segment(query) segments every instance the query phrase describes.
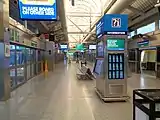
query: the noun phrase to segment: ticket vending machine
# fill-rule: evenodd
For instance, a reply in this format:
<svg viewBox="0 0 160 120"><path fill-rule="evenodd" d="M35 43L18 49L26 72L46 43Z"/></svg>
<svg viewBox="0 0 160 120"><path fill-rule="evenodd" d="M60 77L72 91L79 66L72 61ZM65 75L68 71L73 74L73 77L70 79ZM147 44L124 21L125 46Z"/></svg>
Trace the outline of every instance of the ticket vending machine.
<svg viewBox="0 0 160 120"><path fill-rule="evenodd" d="M109 14L111 15L105 15L100 21L97 25L97 52L97 56L94 68L94 73L96 77L96 91L102 100L106 101L124 101L128 99L127 92L127 30L128 28L126 24L128 24L127 18L128 19L127 15L113 15ZM100 42L103 46L103 55L102 52L100 57L99 55L100 50L99 48L98 50ZM115 19L121 23L114 23L113 20ZM120 27L114 27L118 25Z"/></svg>

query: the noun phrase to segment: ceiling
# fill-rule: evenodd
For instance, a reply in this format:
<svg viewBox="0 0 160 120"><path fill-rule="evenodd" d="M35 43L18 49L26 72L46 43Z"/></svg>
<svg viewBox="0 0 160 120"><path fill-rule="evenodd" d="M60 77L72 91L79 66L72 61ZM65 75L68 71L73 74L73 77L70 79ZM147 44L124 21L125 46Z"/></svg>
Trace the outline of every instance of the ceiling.
<svg viewBox="0 0 160 120"><path fill-rule="evenodd" d="M51 33L55 36L55 40L60 42L64 42L68 41L72 43L83 42L85 41L83 40L90 41L95 41L96 37L95 32L95 23L99 20L101 16L106 13L106 9L111 9L109 8L115 9L115 7L111 7L117 3L119 2L117 1L123 2L120 0L57 0L58 20L56 21L28 21L28 27L31 31L35 32L35 29L38 28L40 33ZM124 9L122 7L122 11L117 10L116 13L127 14L129 15L129 22L135 24L140 21L135 21L136 19L140 17L144 17L149 10L155 9L154 6L157 2L157 0L127 0L130 1L129 5L125 6ZM10 4L10 16L22 24L24 24L24 21L20 20L19 17L18 5L16 4L15 4L14 0L9 0ZM87 38L86 40L86 35L91 35Z"/></svg>
<svg viewBox="0 0 160 120"><path fill-rule="evenodd" d="M104 11L106 7L112 0L72 0L65 0L65 9L66 21L67 27L68 39L69 41L74 43L75 42L82 42L87 34L88 33L93 34L89 32L91 32L91 28L92 26L97 20L99 18L102 16Z"/></svg>
<svg viewBox="0 0 160 120"><path fill-rule="evenodd" d="M135 19L139 16L143 15L148 11L152 9L154 9L154 7L157 2L157 0L135 0L133 3L128 6L128 8L124 9L125 10L121 13L124 14L128 14L130 19L130 20L134 20Z"/></svg>

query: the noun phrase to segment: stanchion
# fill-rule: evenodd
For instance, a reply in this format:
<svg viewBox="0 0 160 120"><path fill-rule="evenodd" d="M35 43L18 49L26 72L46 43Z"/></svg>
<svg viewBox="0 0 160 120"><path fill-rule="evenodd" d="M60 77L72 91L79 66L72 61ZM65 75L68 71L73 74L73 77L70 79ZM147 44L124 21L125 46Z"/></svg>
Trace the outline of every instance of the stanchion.
<svg viewBox="0 0 160 120"><path fill-rule="evenodd" d="M44 72L43 63L43 61L41 61L41 72Z"/></svg>
<svg viewBox="0 0 160 120"><path fill-rule="evenodd" d="M48 75L48 63L46 59L45 61L45 77L49 76Z"/></svg>

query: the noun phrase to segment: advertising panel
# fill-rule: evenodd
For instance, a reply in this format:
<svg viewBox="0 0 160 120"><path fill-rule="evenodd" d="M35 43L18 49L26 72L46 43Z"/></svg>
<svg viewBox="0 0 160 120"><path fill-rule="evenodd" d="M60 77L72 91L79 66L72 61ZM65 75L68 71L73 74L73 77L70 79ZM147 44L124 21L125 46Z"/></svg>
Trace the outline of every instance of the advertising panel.
<svg viewBox="0 0 160 120"><path fill-rule="evenodd" d="M121 54L109 54L108 57L108 67L109 65L108 70L108 78L109 80L120 79L124 79L124 54L123 53Z"/></svg>
<svg viewBox="0 0 160 120"><path fill-rule="evenodd" d="M57 6L56 0L19 0L19 6L20 18L24 20L56 20L57 18L57 8L56 4Z"/></svg>
<svg viewBox="0 0 160 120"><path fill-rule="evenodd" d="M123 39L108 39L107 42L107 50L116 50L117 51L121 50L125 50L125 40Z"/></svg>
<svg viewBox="0 0 160 120"><path fill-rule="evenodd" d="M96 45L89 45L89 49L91 50L95 50L96 49Z"/></svg>

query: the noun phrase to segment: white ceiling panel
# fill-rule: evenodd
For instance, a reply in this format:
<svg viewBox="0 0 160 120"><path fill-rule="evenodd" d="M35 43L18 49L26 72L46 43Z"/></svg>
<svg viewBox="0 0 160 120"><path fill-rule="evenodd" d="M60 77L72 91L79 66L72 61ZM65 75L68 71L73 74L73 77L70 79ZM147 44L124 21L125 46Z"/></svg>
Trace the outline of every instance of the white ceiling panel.
<svg viewBox="0 0 160 120"><path fill-rule="evenodd" d="M71 4L72 0L65 0L65 11L67 27L67 31L70 32L90 32L90 26L95 23L96 20L103 14L104 10L107 6L112 0L74 0L74 5ZM69 34L68 37L69 37L69 41L75 41L76 38L79 42L79 40L83 40L83 39L86 34Z"/></svg>

